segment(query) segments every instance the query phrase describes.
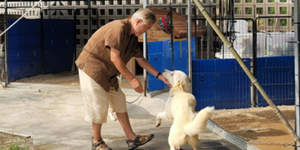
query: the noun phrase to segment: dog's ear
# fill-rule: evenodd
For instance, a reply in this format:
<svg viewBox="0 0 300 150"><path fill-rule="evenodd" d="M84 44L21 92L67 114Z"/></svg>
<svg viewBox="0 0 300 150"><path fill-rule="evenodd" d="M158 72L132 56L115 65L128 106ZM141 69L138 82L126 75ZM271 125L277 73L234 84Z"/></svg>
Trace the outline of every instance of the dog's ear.
<svg viewBox="0 0 300 150"><path fill-rule="evenodd" d="M189 81L192 82L190 78L188 76Z"/></svg>

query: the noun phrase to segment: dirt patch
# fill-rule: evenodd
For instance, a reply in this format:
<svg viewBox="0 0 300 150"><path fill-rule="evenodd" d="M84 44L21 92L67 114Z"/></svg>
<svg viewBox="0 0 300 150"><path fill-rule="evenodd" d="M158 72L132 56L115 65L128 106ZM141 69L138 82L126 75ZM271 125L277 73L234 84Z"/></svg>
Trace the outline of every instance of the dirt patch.
<svg viewBox="0 0 300 150"><path fill-rule="evenodd" d="M213 116L212 116L211 120L223 128L227 131L241 137L246 141L250 143L260 149L265 150L293 150L294 148L288 144L294 145L294 141L293 138L275 112L271 107L265 107L263 108L251 108L245 109L223 110L219 110L215 111ZM295 106L278 106L278 107L286 118L290 123L293 128L295 123Z"/></svg>
<svg viewBox="0 0 300 150"><path fill-rule="evenodd" d="M34 150L33 140L32 138L28 138L11 134L4 133L0 132L0 150Z"/></svg>

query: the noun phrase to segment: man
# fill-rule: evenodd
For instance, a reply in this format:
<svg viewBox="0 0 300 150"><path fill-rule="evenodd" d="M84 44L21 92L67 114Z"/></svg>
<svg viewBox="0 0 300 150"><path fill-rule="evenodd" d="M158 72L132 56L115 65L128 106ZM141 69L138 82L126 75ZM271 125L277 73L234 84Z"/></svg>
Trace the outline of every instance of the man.
<svg viewBox="0 0 300 150"><path fill-rule="evenodd" d="M139 81L127 68L125 64L134 56L139 64L139 65L171 87L169 82L145 59L138 45L138 36L139 36L149 30L156 21L156 17L150 9L140 9L134 13L130 19L118 20L109 23L99 29L92 35L76 62L76 64L79 69L79 73L81 89L85 103L86 115L85 120L92 123L93 135L93 149L102 150L112 150L105 143L101 135L101 130L102 124L107 122L108 105L110 105L113 112L116 112L117 117L125 133L127 139L126 141L129 149L133 149L150 141L154 137L153 133L147 136L137 136L132 130L126 108L126 102L124 93L120 89L117 80L117 76L121 73L125 78L129 80L132 87L136 92L143 93L144 89Z"/></svg>

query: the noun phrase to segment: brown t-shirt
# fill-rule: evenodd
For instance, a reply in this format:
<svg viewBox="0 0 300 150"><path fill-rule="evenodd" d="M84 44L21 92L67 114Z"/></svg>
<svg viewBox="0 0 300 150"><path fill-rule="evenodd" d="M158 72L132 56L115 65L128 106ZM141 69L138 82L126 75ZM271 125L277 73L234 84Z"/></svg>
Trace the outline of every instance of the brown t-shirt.
<svg viewBox="0 0 300 150"><path fill-rule="evenodd" d="M120 51L120 56L125 64L133 57L143 57L143 53L138 45L138 38L134 35L130 35L131 28L131 24L130 19L119 20L113 21L103 26L94 33L88 41L84 47L76 62L77 67L81 70L84 66L84 72L93 79L103 88L108 92L110 87L114 87L117 91L119 87L116 76L120 74L119 72L110 59L111 50L109 49L112 47Z"/></svg>

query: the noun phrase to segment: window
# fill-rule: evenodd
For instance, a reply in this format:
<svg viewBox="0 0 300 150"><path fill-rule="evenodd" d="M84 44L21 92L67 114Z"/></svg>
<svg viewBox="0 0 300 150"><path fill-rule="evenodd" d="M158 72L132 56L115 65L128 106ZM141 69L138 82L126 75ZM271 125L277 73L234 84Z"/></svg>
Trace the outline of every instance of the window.
<svg viewBox="0 0 300 150"><path fill-rule="evenodd" d="M275 14L275 7L269 7L268 10L268 14Z"/></svg>
<svg viewBox="0 0 300 150"><path fill-rule="evenodd" d="M131 15L131 9L126 9L125 12L126 10L126 15Z"/></svg>
<svg viewBox="0 0 300 150"><path fill-rule="evenodd" d="M79 19L76 19L76 25L80 25L81 24Z"/></svg>
<svg viewBox="0 0 300 150"><path fill-rule="evenodd" d="M105 19L100 19L100 23L101 27L103 25L105 25Z"/></svg>
<svg viewBox="0 0 300 150"><path fill-rule="evenodd" d="M80 10L76 10L76 15L80 15Z"/></svg>
<svg viewBox="0 0 300 150"><path fill-rule="evenodd" d="M96 9L92 9L92 15L97 15L97 10Z"/></svg>
<svg viewBox="0 0 300 150"><path fill-rule="evenodd" d="M258 0L255 2L259 3L263 3L265 1L263 0Z"/></svg>
<svg viewBox="0 0 300 150"><path fill-rule="evenodd" d="M68 9L70 10L68 10L68 15L73 15L73 10Z"/></svg>
<svg viewBox="0 0 300 150"><path fill-rule="evenodd" d="M76 35L80 35L80 29L76 29Z"/></svg>
<svg viewBox="0 0 300 150"><path fill-rule="evenodd" d="M114 15L113 9L108 9L108 14L110 15Z"/></svg>
<svg viewBox="0 0 300 150"><path fill-rule="evenodd" d="M89 41L87 39L83 39L84 44L85 44Z"/></svg>
<svg viewBox="0 0 300 150"><path fill-rule="evenodd" d="M76 39L76 44L79 45L80 45L80 39Z"/></svg>
<svg viewBox="0 0 300 150"><path fill-rule="evenodd" d="M261 14L262 16L263 12L263 8L256 8L256 12L257 14Z"/></svg>
<svg viewBox="0 0 300 150"><path fill-rule="evenodd" d="M83 25L88 25L88 20L86 19L83 20Z"/></svg>
<svg viewBox="0 0 300 150"><path fill-rule="evenodd" d="M124 15L122 13L122 9L117 9L117 15Z"/></svg>
<svg viewBox="0 0 300 150"><path fill-rule="evenodd" d="M234 14L241 14L241 8L237 7L235 7L234 10Z"/></svg>
<svg viewBox="0 0 300 150"><path fill-rule="evenodd" d="M105 9L100 9L100 15L105 15Z"/></svg>
<svg viewBox="0 0 300 150"><path fill-rule="evenodd" d="M252 3L252 0L245 0L245 3Z"/></svg>
<svg viewBox="0 0 300 150"><path fill-rule="evenodd" d="M97 20L96 19L92 19L92 25L97 25Z"/></svg>
<svg viewBox="0 0 300 150"><path fill-rule="evenodd" d="M245 10L245 14L252 14L252 8L248 7L246 7Z"/></svg>
<svg viewBox="0 0 300 150"><path fill-rule="evenodd" d="M280 7L280 14L287 14L287 7Z"/></svg>
<svg viewBox="0 0 300 150"><path fill-rule="evenodd" d="M287 26L287 19L280 19L280 25L283 26Z"/></svg>
<svg viewBox="0 0 300 150"><path fill-rule="evenodd" d="M268 19L268 26L275 26L275 19Z"/></svg>
<svg viewBox="0 0 300 150"><path fill-rule="evenodd" d="M83 30L83 35L88 35L88 30L86 29Z"/></svg>

